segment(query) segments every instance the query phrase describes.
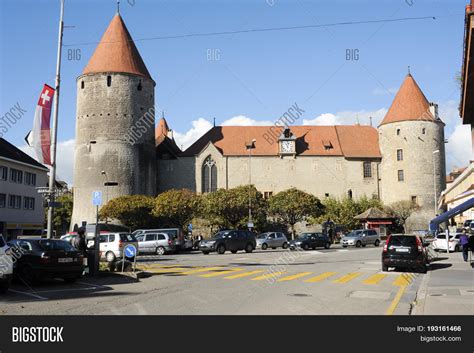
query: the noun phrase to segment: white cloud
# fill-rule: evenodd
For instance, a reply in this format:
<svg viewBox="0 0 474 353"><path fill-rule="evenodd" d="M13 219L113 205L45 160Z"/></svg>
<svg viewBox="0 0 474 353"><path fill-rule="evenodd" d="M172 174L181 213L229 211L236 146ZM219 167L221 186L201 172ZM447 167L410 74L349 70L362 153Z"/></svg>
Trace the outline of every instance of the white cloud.
<svg viewBox="0 0 474 353"><path fill-rule="evenodd" d="M303 119L303 125L353 125L358 123L367 125L370 124L370 117L372 117L372 124L375 128L380 123L387 112L387 108L382 108L375 111L367 111L363 110L359 111L342 111L335 114L329 113L325 113L320 115L313 119Z"/></svg>
<svg viewBox="0 0 474 353"><path fill-rule="evenodd" d="M75 141L74 139L67 140L58 142L57 147L57 162L56 179L66 181L70 187L71 185L72 187L73 177L74 153ZM26 145L19 147L22 151L31 156L32 158L37 159L34 150L30 147Z"/></svg>
<svg viewBox="0 0 474 353"><path fill-rule="evenodd" d="M184 150L187 148L205 133L212 128L212 124L207 120L203 118L198 118L200 119L192 121L192 127L187 131L183 133L174 132L174 138L177 144L180 148Z"/></svg>
<svg viewBox="0 0 474 353"><path fill-rule="evenodd" d="M446 146L446 150L447 172L451 171L455 167L462 167L468 165L469 161L473 159L472 147L471 140L471 132L470 125L463 125L459 124L455 126L453 133L448 136L448 143Z"/></svg>
<svg viewBox="0 0 474 353"><path fill-rule="evenodd" d="M255 120L242 115L239 115L226 120L222 123L222 126L270 126L274 124L274 121L264 120Z"/></svg>

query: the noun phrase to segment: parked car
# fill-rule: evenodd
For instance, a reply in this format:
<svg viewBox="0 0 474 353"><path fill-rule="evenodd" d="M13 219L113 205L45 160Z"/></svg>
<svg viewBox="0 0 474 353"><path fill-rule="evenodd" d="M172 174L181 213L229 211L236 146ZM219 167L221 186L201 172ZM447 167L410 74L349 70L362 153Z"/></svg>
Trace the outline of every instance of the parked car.
<svg viewBox="0 0 474 353"><path fill-rule="evenodd" d="M72 244L74 243L74 240L77 236L77 232L70 232L66 234L61 236L60 239L68 242Z"/></svg>
<svg viewBox="0 0 474 353"><path fill-rule="evenodd" d="M215 251L219 254L224 254L228 249L231 253L235 253L240 250L245 250L245 252L250 253L256 248L256 241L255 236L252 232L243 230L225 230L217 233L210 239L206 240L202 240L200 243L199 248L204 254L208 254Z"/></svg>
<svg viewBox="0 0 474 353"><path fill-rule="evenodd" d="M269 246L273 249L280 247L284 249L288 248L288 241L284 233L280 232L267 232L259 235L258 236L256 240L256 247L260 247L262 250L266 250Z"/></svg>
<svg viewBox="0 0 474 353"><path fill-rule="evenodd" d="M11 252L2 235L0 233L0 293L5 293L10 286L13 274L13 262L9 255Z"/></svg>
<svg viewBox="0 0 474 353"><path fill-rule="evenodd" d="M301 233L296 239L291 241L289 245L291 250L294 250L299 247L305 250L309 250L310 248L314 250L318 247L324 247L325 249L329 249L331 245L330 238L322 233Z"/></svg>
<svg viewBox="0 0 474 353"><path fill-rule="evenodd" d="M463 228L471 228L471 226L474 222L474 220L470 219L469 220L465 220L463 224Z"/></svg>
<svg viewBox="0 0 474 353"><path fill-rule="evenodd" d="M18 277L28 283L45 278L63 278L66 282L72 283L81 277L84 269L83 262L83 256L68 242L62 240L38 238L34 239L18 239L12 240L7 244L10 246L12 253L17 259L14 268L14 276Z"/></svg>
<svg viewBox="0 0 474 353"><path fill-rule="evenodd" d="M376 230L365 230L355 230L344 236L341 240L341 245L345 248L349 246L364 247L367 245L372 244L375 246L379 246L380 242L380 237Z"/></svg>
<svg viewBox="0 0 474 353"><path fill-rule="evenodd" d="M184 249L185 243L185 237L183 232L182 229L176 228L163 228L161 229L141 229L135 230L132 234L136 237L142 234L151 233L163 233L168 234L171 239L173 240L173 244L176 250L177 251L183 249Z"/></svg>
<svg viewBox="0 0 474 353"><path fill-rule="evenodd" d="M462 247L460 245L460 239L461 233L450 233L449 236L449 251L452 252L457 252L461 251ZM447 251L447 248L446 233L441 233L437 234L436 239L433 243L433 249L436 251Z"/></svg>
<svg viewBox="0 0 474 353"><path fill-rule="evenodd" d="M428 257L420 237L415 235L399 234L395 235L392 235L388 237L384 246L382 254L382 271L388 271L389 267L402 268L413 270L417 270L423 273L427 272L429 262Z"/></svg>
<svg viewBox="0 0 474 353"><path fill-rule="evenodd" d="M176 249L172 238L168 234L164 233L144 233L137 236L138 246L140 253L153 253L159 255L163 255L166 253L174 252Z"/></svg>
<svg viewBox="0 0 474 353"><path fill-rule="evenodd" d="M101 259L104 259L108 262L113 262L117 259L123 258L123 254L124 248L128 245L133 245L139 252L139 245L137 240L132 234L126 233L109 233L105 234L100 234L99 238L100 240L100 247Z"/></svg>

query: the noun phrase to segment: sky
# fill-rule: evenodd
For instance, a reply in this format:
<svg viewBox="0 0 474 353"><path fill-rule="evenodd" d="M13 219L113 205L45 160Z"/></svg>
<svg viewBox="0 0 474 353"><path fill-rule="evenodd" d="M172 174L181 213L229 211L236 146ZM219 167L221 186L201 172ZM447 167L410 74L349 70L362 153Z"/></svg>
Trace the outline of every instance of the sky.
<svg viewBox="0 0 474 353"><path fill-rule="evenodd" d="M162 110L179 146L186 148L212 126L214 117L217 125L268 125L274 122L295 103L305 112L295 124L316 125L351 124L369 124L372 115L374 127L382 120L410 67L411 72L429 100L439 104L441 118L446 124L447 170L465 165L472 158L470 127L461 125L458 110L460 90L456 79L462 64L465 0L236 0L121 0L120 12L156 85L155 92L156 111ZM54 86L59 8L59 0L0 0L0 118L16 105L27 111L2 137L28 153L33 153L23 139L32 127L35 106L44 83ZM102 35L116 11L116 0L66 0L58 132L58 177L72 184L75 127L76 79L82 72ZM190 34L301 26L320 25L316 28L165 39L161 37ZM381 20L392 21L345 25L334 25L340 23ZM419 18L415 20L393 21L406 18Z"/></svg>

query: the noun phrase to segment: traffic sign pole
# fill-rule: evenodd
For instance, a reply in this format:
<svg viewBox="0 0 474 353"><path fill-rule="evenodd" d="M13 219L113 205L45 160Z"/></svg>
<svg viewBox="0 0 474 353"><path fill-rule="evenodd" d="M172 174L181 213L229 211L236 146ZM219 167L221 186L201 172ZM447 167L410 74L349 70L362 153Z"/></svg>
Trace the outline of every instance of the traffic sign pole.
<svg viewBox="0 0 474 353"><path fill-rule="evenodd" d="M100 250L99 227L99 206L102 205L102 191L94 191L92 197L92 203L96 208L96 219L94 235L94 262L92 266L93 275L98 275L99 271L100 257Z"/></svg>

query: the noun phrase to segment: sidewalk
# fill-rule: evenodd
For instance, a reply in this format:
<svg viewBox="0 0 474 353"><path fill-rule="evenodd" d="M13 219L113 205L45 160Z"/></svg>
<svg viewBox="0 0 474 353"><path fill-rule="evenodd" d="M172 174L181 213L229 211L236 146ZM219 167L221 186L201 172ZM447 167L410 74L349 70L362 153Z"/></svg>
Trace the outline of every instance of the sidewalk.
<svg viewBox="0 0 474 353"><path fill-rule="evenodd" d="M461 252L447 254L445 253L438 253L438 258L431 263L431 269L424 278L418 292L416 302L412 311L412 315L474 315L474 269L469 262L464 262L462 256Z"/></svg>

